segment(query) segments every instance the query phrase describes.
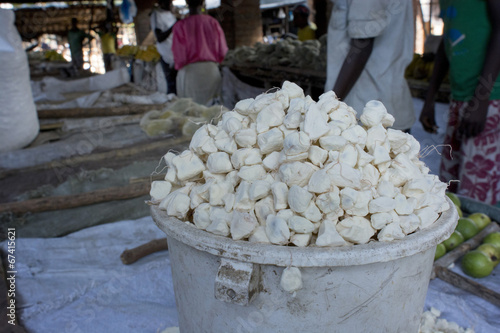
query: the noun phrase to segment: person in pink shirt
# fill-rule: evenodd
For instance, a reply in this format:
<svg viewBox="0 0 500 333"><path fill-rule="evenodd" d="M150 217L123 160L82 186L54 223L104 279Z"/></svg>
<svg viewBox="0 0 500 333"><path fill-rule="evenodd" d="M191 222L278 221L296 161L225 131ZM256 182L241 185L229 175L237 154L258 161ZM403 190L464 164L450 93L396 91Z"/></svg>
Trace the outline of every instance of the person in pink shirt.
<svg viewBox="0 0 500 333"><path fill-rule="evenodd" d="M201 11L203 0L187 0L190 13L188 17L176 23L173 28L172 50L174 58L175 68L178 72L176 83L178 97L189 97L199 104L210 104L212 100L220 94L221 80L221 76L218 64L222 62L226 54L228 49L223 30L217 20L208 15L203 15Z"/></svg>

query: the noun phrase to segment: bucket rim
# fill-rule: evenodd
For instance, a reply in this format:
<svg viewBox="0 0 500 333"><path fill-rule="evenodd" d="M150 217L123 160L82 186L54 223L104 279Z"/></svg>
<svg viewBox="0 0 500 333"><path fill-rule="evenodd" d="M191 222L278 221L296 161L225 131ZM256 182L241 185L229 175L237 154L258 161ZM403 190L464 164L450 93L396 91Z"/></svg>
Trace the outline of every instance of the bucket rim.
<svg viewBox="0 0 500 333"><path fill-rule="evenodd" d="M151 206L151 214L157 226L167 235L167 239L172 238L194 248L217 256L251 263L286 267L290 266L303 267L323 267L363 265L391 261L426 251L449 237L455 228L458 221L458 213L450 199L446 198L450 207L429 227L406 236L402 239L389 242L382 242L376 241L365 244L339 247L318 247L314 246L302 247L285 246L263 243L255 243L243 240L233 240L232 238L216 235L198 228L192 224L167 215L166 211L160 210L158 206Z"/></svg>

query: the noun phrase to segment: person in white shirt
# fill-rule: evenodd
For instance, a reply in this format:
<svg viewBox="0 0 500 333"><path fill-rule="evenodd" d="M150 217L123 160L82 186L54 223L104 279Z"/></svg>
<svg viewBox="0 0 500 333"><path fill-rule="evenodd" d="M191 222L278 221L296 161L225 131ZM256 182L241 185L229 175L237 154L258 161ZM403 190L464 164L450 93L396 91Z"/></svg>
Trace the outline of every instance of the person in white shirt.
<svg viewBox="0 0 500 333"><path fill-rule="evenodd" d="M151 14L150 19L150 24L157 41L157 49L161 56L161 63L167 82L168 93L176 93L176 76L177 72L174 67L174 61L173 54L171 49L172 45L172 34L171 36L172 29L176 21L176 17L171 13L171 0L159 0L158 5Z"/></svg>
<svg viewBox="0 0 500 333"><path fill-rule="evenodd" d="M364 105L370 100L379 100L384 104L388 112L394 116L395 122L393 128L409 132L415 120L411 94L404 76L405 69L412 59L413 53L414 34L412 1L404 0L332 0L333 7L328 29L328 39L327 80L325 86L325 91L333 90L341 100L354 108L358 113L362 112Z"/></svg>

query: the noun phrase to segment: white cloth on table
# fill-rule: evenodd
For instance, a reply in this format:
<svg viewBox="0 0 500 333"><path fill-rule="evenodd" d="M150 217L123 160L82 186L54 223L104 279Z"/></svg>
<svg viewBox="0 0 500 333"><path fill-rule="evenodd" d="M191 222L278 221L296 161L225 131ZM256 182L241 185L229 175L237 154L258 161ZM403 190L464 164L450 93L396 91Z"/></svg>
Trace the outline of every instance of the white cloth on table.
<svg viewBox="0 0 500 333"><path fill-rule="evenodd" d="M351 39L375 38L372 52L362 73L345 99L346 103L354 108L360 114L368 100L379 100L383 102L389 113L393 115L396 120L393 127L400 130L409 129L415 121L415 117L412 102L411 94L404 76L405 69L412 59L413 55L414 31L414 24L412 5L412 1L370 0L333 0L333 6L328 29L327 80L325 86L325 91L332 90L336 81L350 47Z"/></svg>
<svg viewBox="0 0 500 333"><path fill-rule="evenodd" d="M164 233L156 226L150 216L132 221L124 221L101 225L89 228L59 238L22 238L20 231L16 235L16 304L19 320L28 332L44 333L63 332L96 332L115 333L132 332L157 333L169 327L178 325L168 252L163 251L152 254L130 265L124 265L120 259L120 255L124 250L133 248L155 239L165 237ZM7 250L7 240L0 244L3 253Z"/></svg>

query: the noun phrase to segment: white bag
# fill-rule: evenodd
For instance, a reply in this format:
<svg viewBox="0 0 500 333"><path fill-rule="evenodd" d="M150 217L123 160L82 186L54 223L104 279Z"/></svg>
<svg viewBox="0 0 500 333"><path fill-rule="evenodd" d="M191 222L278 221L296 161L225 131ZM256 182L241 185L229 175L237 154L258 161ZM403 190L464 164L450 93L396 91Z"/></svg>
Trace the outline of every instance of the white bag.
<svg viewBox="0 0 500 333"><path fill-rule="evenodd" d="M44 92L52 91L56 91L60 93L75 92L84 92L103 91L115 88L127 83L130 82L130 76L127 68L120 68L104 73L106 74L92 76L73 80L62 80L52 77L44 77L43 79L42 88Z"/></svg>
<svg viewBox="0 0 500 333"><path fill-rule="evenodd" d="M14 25L14 12L10 10L0 9L0 46L1 44L0 54L0 152L6 152L19 149L26 146L38 135L39 129L39 123L36 108L32 96L28 63L26 54L22 46L21 39Z"/></svg>

